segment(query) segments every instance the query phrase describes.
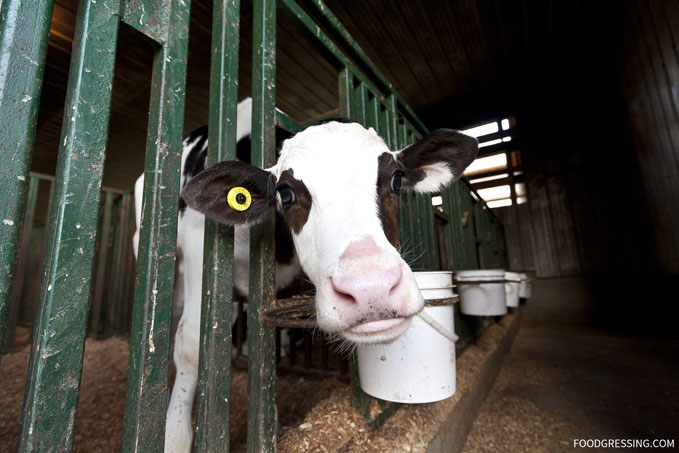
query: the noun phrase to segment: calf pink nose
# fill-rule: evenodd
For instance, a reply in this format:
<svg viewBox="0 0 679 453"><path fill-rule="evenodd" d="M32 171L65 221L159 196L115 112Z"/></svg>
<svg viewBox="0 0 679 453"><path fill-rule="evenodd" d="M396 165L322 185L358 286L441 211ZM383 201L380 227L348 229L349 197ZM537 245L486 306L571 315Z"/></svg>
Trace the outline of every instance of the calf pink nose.
<svg viewBox="0 0 679 453"><path fill-rule="evenodd" d="M382 310L394 311L393 315L397 315L400 307L391 307L390 299L401 282L402 274L400 262L389 263L385 266L376 266L374 260L367 260L363 263L359 262L348 272L331 277L332 289L340 295L345 304L353 304L357 306L346 308L357 310L384 311Z"/></svg>

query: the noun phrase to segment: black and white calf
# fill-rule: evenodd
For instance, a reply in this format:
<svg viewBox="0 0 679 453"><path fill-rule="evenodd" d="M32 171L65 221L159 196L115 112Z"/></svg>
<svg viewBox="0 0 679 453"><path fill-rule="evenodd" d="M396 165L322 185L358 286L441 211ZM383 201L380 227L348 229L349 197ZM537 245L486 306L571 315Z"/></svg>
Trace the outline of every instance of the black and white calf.
<svg viewBox="0 0 679 453"><path fill-rule="evenodd" d="M353 343L389 342L405 332L412 317L422 309L424 302L409 267L401 257L398 233L399 194L404 189L423 193L436 192L460 176L478 152L476 139L452 130L438 129L404 150L392 152L374 130L354 123L332 121L311 127L284 141L276 166L260 169L240 161L222 162L204 170L198 164L187 174L192 161L186 156L191 145L204 147L202 138L185 138L182 162L182 198L187 206L179 216L178 249L181 257L178 268L183 277L184 307L175 338L174 357L177 374L168 411L165 446L167 451L189 451L191 444L191 411L196 388L199 344L204 215L219 222L236 226L236 245L234 269L235 286L247 295L249 248L248 226L259 221L270 208L278 211L280 223L290 234L294 247L287 263L277 262L276 285L286 286L302 268L318 290L315 303L318 325L325 332L337 335ZM251 203L247 210L232 209L227 202L227 195L233 187L245 187L251 196ZM248 99L238 105L238 141L249 135L251 103Z"/></svg>

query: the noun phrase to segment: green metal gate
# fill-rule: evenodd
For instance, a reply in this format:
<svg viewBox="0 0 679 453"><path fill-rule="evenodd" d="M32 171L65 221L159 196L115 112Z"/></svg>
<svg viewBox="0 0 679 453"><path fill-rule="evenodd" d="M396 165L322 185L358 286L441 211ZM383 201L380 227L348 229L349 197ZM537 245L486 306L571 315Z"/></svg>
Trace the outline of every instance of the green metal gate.
<svg viewBox="0 0 679 453"><path fill-rule="evenodd" d="M95 264L94 239L105 232L97 231L103 165L105 159L114 64L119 22L124 22L156 43L146 154L144 197L131 334L123 450L149 452L163 450L174 280L177 212L190 2L186 0L84 0L79 3L64 118L48 227L46 252L17 451L71 450L87 323L90 312L90 277ZM296 132L302 127L276 109L276 18L279 11L296 21L337 71L340 114L375 128L392 149L402 148L426 134L426 128L321 0L254 0L253 79L252 164L267 168L275 162L275 124ZM0 123L4 127L0 144L0 328L4 330L27 197L28 179L53 0L7 0L0 5ZM233 229L206 220L196 451L227 451L229 446L229 419L231 349ZM275 329L260 322L261 310L275 300L273 213L253 229L248 334L249 349L248 396L248 452L275 450ZM235 124L237 99L240 1L215 0L213 6L208 165L235 157ZM464 183L457 183L443 193L446 234L453 239L445 249L457 269L506 265L503 227ZM400 226L403 242L414 270L437 269L440 263L430 196L403 195ZM479 333L478 324L462 332L468 339ZM357 398L356 405L364 407L365 399Z"/></svg>

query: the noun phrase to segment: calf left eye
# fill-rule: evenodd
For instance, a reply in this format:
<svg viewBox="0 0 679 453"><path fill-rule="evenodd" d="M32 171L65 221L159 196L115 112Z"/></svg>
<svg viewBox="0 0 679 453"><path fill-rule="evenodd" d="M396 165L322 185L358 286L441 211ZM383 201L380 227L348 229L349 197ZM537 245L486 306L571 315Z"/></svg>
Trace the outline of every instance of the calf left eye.
<svg viewBox="0 0 679 453"><path fill-rule="evenodd" d="M398 193L400 192L402 181L402 172L398 171L392 175L391 182L391 188L393 192Z"/></svg>
<svg viewBox="0 0 679 453"><path fill-rule="evenodd" d="M282 207L286 207L294 203L295 199L295 194L293 190L288 186L284 186L277 189L277 197L279 202Z"/></svg>

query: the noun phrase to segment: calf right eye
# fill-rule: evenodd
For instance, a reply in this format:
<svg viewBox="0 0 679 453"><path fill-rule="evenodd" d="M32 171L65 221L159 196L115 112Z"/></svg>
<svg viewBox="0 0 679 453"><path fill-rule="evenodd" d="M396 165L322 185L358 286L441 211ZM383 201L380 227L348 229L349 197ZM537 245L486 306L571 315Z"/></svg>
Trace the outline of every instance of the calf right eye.
<svg viewBox="0 0 679 453"><path fill-rule="evenodd" d="M398 171L392 175L391 184L391 188L393 192L398 193L399 193L401 188L402 182L402 176L403 176L402 172Z"/></svg>
<svg viewBox="0 0 679 453"><path fill-rule="evenodd" d="M284 186L277 189L277 197L279 202L282 207L286 207L291 205L295 200L295 194L293 190L288 186Z"/></svg>

